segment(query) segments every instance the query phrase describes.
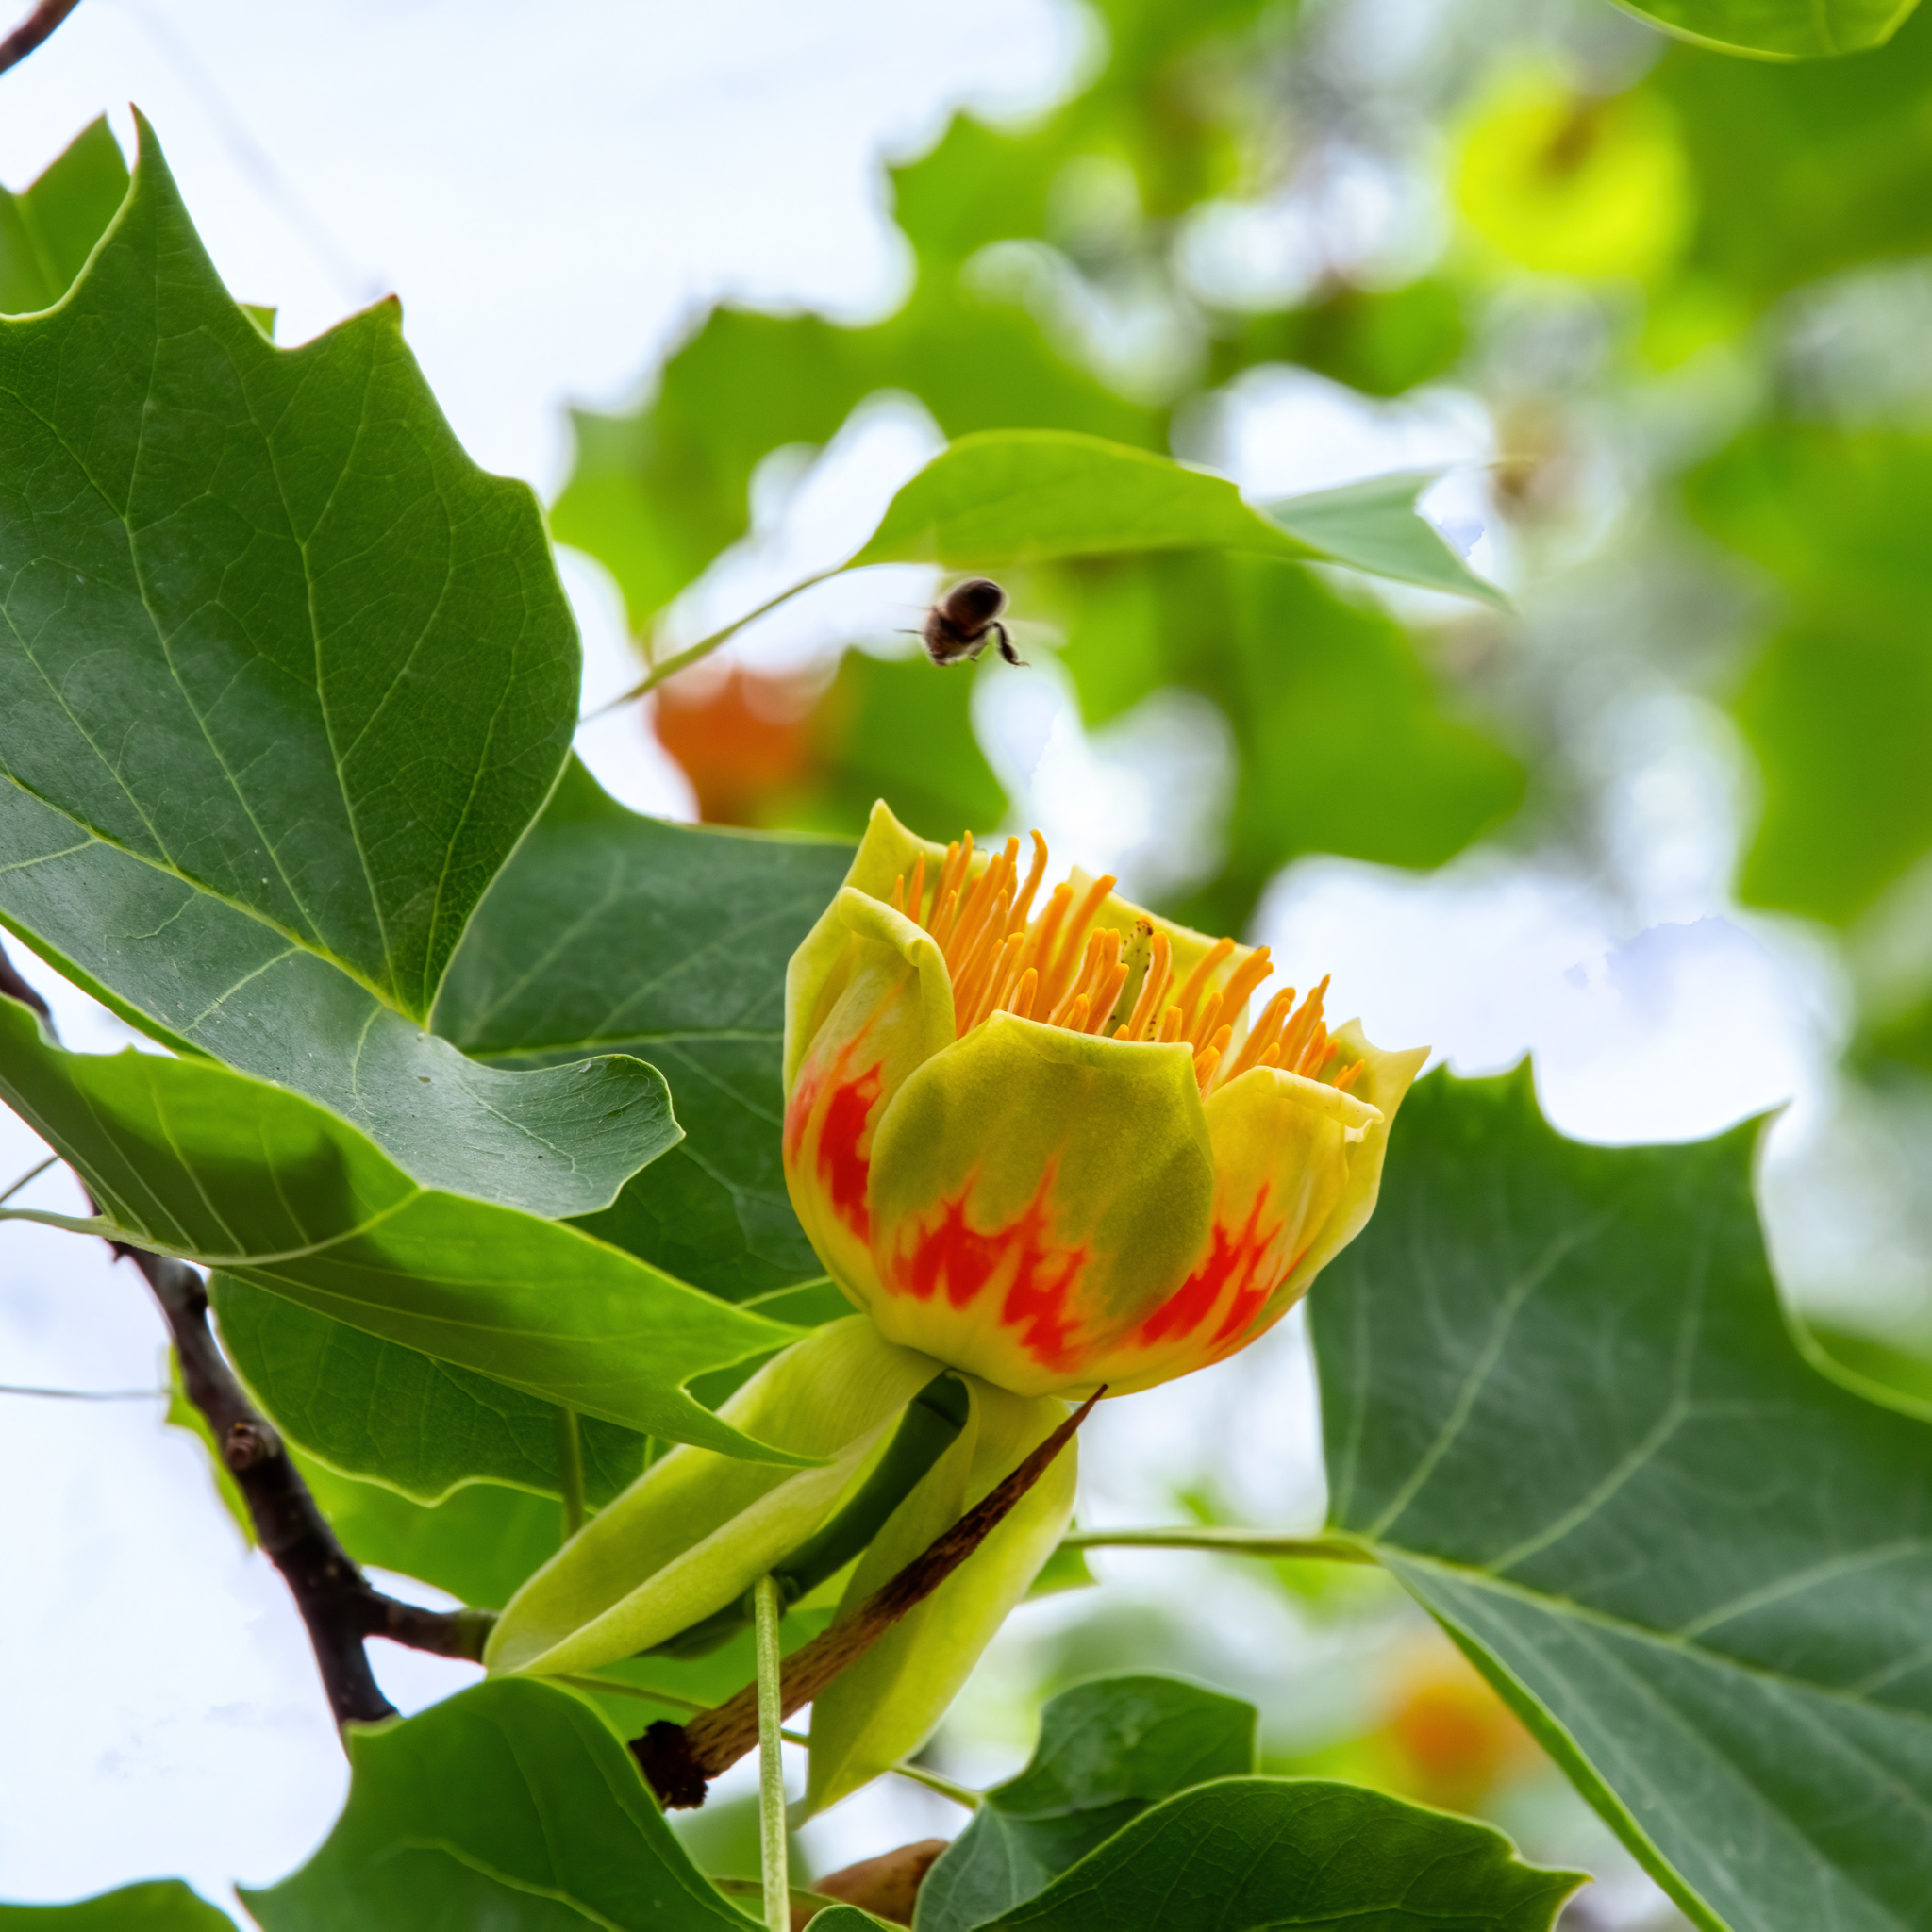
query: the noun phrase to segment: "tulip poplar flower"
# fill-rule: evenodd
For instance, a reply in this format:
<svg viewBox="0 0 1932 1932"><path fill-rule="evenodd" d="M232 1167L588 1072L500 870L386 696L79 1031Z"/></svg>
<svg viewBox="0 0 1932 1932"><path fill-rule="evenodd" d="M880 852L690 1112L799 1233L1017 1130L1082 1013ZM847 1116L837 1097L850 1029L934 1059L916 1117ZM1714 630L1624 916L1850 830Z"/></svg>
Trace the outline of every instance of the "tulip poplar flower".
<svg viewBox="0 0 1932 1932"><path fill-rule="evenodd" d="M1078 872L1034 913L1048 858L1038 833L1024 879L1017 839L988 858L968 838L942 850L910 835L879 805L841 894L793 957L787 983L785 1168L792 1202L827 1272L887 1338L1020 1395L1127 1394L1225 1358L1271 1328L1370 1218L1393 1114L1427 1051L1381 1052L1351 1023L1331 1034L1324 1018L1326 979L1298 1002L1292 988L1274 994L1249 1026L1248 998L1273 973L1268 951L1210 940L1145 912Z"/></svg>
<svg viewBox="0 0 1932 1932"><path fill-rule="evenodd" d="M847 1614L997 1485L1065 1418L1067 1397L1139 1391L1235 1354L1275 1323L1374 1210L1391 1119L1427 1050L1382 1053L1352 1024L1330 1034L1322 1014L1326 988L1276 993L1249 1026L1248 999L1273 972L1267 951L1209 939L1152 916L1077 871L1035 910L1048 858L1038 833L1024 880L1017 839L991 855L917 840L879 804L841 892L791 958L786 991L784 1165L792 1202L820 1258L858 1313L823 1328L767 1363L719 1412L740 1429L810 1464L757 1463L686 1445L670 1450L522 1588L493 1629L486 1658L491 1670L569 1674L647 1650L688 1655L743 1624L750 1587L771 1573L788 1604L836 1603ZM920 1745L1065 1530L1074 1506L1074 1458L1070 1447L962 1566L831 1684L813 1704L808 1809L834 1803Z"/></svg>

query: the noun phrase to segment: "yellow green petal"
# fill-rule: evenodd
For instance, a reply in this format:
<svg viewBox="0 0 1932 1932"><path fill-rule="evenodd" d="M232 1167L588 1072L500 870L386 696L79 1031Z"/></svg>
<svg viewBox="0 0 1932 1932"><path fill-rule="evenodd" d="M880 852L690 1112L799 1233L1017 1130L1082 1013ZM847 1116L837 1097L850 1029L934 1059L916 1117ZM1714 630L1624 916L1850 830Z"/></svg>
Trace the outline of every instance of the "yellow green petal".
<svg viewBox="0 0 1932 1932"><path fill-rule="evenodd" d="M721 1407L720 1414L759 1439L804 1456L830 1458L823 1466L800 1471L742 1460L684 1444L674 1448L596 1516L517 1592L492 1631L484 1660L492 1673L577 1673L652 1647L735 1600L777 1559L803 1541L847 1498L913 1395L940 1372L940 1363L886 1341L866 1317L853 1316L829 1324L774 1358Z"/></svg>
<svg viewBox="0 0 1932 1932"><path fill-rule="evenodd" d="M864 1302L886 1335L1024 1396L1091 1387L1094 1353L1158 1306L1206 1244L1214 1182L1207 1128L1190 1049L1107 1041L998 1013L911 1074L877 1124L872 1147L870 1208L874 1274Z"/></svg>
<svg viewBox="0 0 1932 1932"><path fill-rule="evenodd" d="M1076 1474L1076 1444L1070 1442L982 1545L934 1594L901 1620L818 1698L813 1707L807 1811L825 1809L924 1744L1005 1619L1057 1546L1072 1516ZM991 1490L1066 1418L1066 1406L1054 1398L1020 1398L968 1376L973 1410L959 1439L896 1511L858 1566L847 1587L841 1615L851 1612Z"/></svg>

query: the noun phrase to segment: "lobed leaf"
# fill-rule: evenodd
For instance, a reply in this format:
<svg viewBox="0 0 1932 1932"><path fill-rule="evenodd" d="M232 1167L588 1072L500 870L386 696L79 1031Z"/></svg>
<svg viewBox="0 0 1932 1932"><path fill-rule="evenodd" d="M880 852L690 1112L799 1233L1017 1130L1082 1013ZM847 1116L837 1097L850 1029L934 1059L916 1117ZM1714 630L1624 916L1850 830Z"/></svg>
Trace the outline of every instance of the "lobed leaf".
<svg viewBox="0 0 1932 1932"><path fill-rule="evenodd" d="M1018 1777L989 1792L962 1833L933 1865L920 1888L918 1932L965 1932L1015 1908L1158 1802L1211 1780L1243 1776L1254 1770L1256 1712L1250 1705L1178 1679L1141 1674L1108 1677L1071 1689L1051 1699L1041 1710L1040 1739L1028 1766Z"/></svg>
<svg viewBox="0 0 1932 1932"><path fill-rule="evenodd" d="M83 130L27 190L15 193L0 188L0 315L24 314L51 308L66 293L125 199L129 175L105 115Z"/></svg>
<svg viewBox="0 0 1932 1932"><path fill-rule="evenodd" d="M1158 1900L1161 1932L1546 1932L1583 1874L1524 1866L1503 1835L1485 1825L1432 1812L1357 1786L1246 1777L1197 1786L1149 1809L1029 1901L984 1924L987 1932L1033 1927L1058 1932L1103 1932L1149 1923L1149 1907Z"/></svg>
<svg viewBox="0 0 1932 1932"><path fill-rule="evenodd" d="M780 1164L782 992L786 961L841 883L852 851L846 843L678 826L640 817L613 802L574 760L538 824L479 908L436 1007L435 1028L490 1068L553 1068L591 1054L645 1053L669 1081L686 1141L630 1181L614 1206L584 1223L594 1233L733 1300L817 1275L821 1269L791 1208Z"/></svg>
<svg viewBox="0 0 1932 1932"><path fill-rule="evenodd" d="M46 253L49 275L88 264L58 307L0 326L0 924L155 1038L310 1093L362 1127L425 1184L564 1216L596 1209L678 1137L661 1078L622 1057L520 1075L475 1067L421 1026L471 912L550 791L569 751L580 670L575 631L528 488L478 472L457 444L384 303L297 350L278 350L220 285L146 124L131 187L91 258L79 241L121 162L100 123L17 206L47 226L62 195L92 211Z"/></svg>
<svg viewBox="0 0 1932 1932"><path fill-rule="evenodd" d="M1424 1080L1406 1102L1374 1219L1311 1297L1334 1526L1361 1539L1450 1631L1696 1924L1735 1932L1901 1932L1923 1924L1932 1875L1932 1425L1861 1398L1815 1373L1783 1321L1753 1207L1751 1125L1695 1145L1608 1150L1563 1141L1541 1121L1526 1069L1495 1080Z"/></svg>
<svg viewBox="0 0 1932 1932"><path fill-rule="evenodd" d="M234 1922L180 1880L144 1881L76 1902L52 1905L20 1905L0 1903L0 1927L14 1926L25 1932L34 1927L46 1927L48 1932L235 1932Z"/></svg>
<svg viewBox="0 0 1932 1932"><path fill-rule="evenodd" d="M0 1000L0 1095L77 1170L101 1208L98 1222L0 1208L0 1217L42 1219L220 1268L312 1309L577 1410L634 1429L785 1462L796 1458L752 1444L685 1392L691 1377L785 1345L800 1331L722 1303L577 1230L509 1208L422 1188L354 1128L303 1097L211 1064L135 1053L83 1057L48 1044L26 1008Z"/></svg>
<svg viewBox="0 0 1932 1932"><path fill-rule="evenodd" d="M962 436L901 489L852 565L918 560L987 571L1080 557L1191 549L1226 549L1305 560L1324 559L1492 599L1498 594L1467 571L1412 506L1424 480L1412 475L1383 478L1274 505L1266 514L1247 503L1232 481L1145 451L1061 430L1003 430Z"/></svg>
<svg viewBox="0 0 1932 1932"><path fill-rule="evenodd" d="M612 1932L694 1932L754 1926L691 1865L621 1742L589 1706L568 1693L526 1681L477 1685L411 1719L348 1733L352 1782L346 1807L327 1840L306 1866L273 1888L241 1890L248 1908L267 1932L413 1932L489 1926L495 1932L552 1932L591 1924Z"/></svg>

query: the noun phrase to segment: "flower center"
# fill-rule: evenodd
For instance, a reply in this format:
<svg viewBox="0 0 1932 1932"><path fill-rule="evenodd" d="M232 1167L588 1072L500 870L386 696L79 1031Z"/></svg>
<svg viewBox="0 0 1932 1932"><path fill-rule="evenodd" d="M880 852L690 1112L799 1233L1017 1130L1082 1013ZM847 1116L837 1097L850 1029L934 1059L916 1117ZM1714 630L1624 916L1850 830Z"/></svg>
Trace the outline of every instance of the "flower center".
<svg viewBox="0 0 1932 1932"><path fill-rule="evenodd" d="M894 882L890 904L929 933L943 954L951 976L958 1036L1002 1011L1080 1033L1132 1041L1188 1044L1194 1052L1196 1075L1204 1095L1256 1066L1274 1066L1346 1090L1363 1071L1360 1061L1343 1064L1323 1021L1326 976L1297 1006L1295 989L1284 989L1270 1000L1238 1049L1229 1050L1249 995L1274 973L1268 947L1257 948L1224 974L1236 949L1233 940L1220 938L1176 987L1171 938L1141 918L1130 935L1093 924L1116 881L1103 874L1077 895L1071 883L1057 885L1037 919L1030 912L1048 862L1047 843L1037 830L1024 884L1019 876L1020 840L1014 837L972 877L973 834L949 845L936 878L928 881L925 854Z"/></svg>

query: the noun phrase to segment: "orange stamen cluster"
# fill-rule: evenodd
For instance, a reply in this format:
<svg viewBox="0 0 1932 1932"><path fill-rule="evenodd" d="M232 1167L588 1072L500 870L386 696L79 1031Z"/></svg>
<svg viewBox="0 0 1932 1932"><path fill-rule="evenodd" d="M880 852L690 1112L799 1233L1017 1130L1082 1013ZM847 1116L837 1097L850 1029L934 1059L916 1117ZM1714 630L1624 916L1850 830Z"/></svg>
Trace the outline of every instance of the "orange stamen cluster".
<svg viewBox="0 0 1932 1932"><path fill-rule="evenodd" d="M1203 1095L1256 1066L1274 1066L1347 1090L1362 1073L1362 1062L1341 1065L1322 1016L1327 977L1297 1006L1291 987L1271 998L1239 1049L1229 1050L1250 995L1273 972L1268 947L1257 948L1215 987L1213 977L1236 950L1231 939L1219 939L1175 990L1171 939L1143 921L1137 937L1148 950L1144 975L1125 1019L1115 1019L1132 971L1120 931L1092 925L1116 880L1104 874L1076 897L1072 884L1057 885L1037 920L1030 912L1048 862L1045 841L1036 830L1024 883L1019 874L1021 841L1011 837L974 878L972 834L950 845L930 887L925 854L893 884L890 904L928 932L941 949L952 979L958 1032L961 1037L1000 1010L1080 1033L1135 1041L1190 1044Z"/></svg>

